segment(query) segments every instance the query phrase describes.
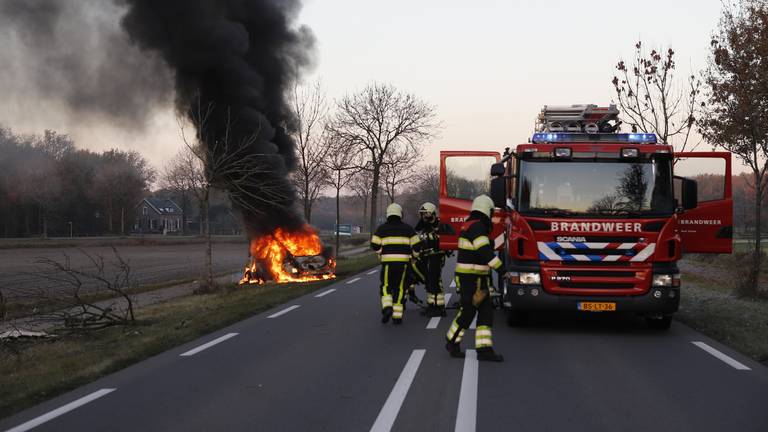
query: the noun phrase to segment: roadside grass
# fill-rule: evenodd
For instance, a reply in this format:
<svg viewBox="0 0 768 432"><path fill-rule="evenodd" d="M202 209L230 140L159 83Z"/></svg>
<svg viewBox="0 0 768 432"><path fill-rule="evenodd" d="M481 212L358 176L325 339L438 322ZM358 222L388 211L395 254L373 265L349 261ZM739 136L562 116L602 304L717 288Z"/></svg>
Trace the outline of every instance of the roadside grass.
<svg viewBox="0 0 768 432"><path fill-rule="evenodd" d="M137 322L134 326L109 328L86 334L64 334L60 337L46 340L24 341L7 341L0 344L0 418L7 416L130 365L279 305L377 265L379 260L374 253L348 258L339 258L337 268L337 279L312 283L257 286L226 285L220 294L187 296L137 310Z"/></svg>
<svg viewBox="0 0 768 432"><path fill-rule="evenodd" d="M739 298L733 294L733 288L720 282L690 273L684 273L684 290L681 296L680 311L674 316L682 322L712 338L717 340L762 363L768 365L768 300Z"/></svg>

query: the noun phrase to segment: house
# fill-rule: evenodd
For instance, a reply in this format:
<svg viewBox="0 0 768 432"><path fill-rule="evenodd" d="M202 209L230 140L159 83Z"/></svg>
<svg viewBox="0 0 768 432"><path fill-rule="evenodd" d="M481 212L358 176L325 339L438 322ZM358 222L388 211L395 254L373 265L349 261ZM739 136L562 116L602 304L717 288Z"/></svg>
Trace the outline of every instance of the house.
<svg viewBox="0 0 768 432"><path fill-rule="evenodd" d="M179 233L182 231L183 217L183 211L176 203L169 199L148 197L143 199L136 207L136 220L134 226L134 231L140 233Z"/></svg>

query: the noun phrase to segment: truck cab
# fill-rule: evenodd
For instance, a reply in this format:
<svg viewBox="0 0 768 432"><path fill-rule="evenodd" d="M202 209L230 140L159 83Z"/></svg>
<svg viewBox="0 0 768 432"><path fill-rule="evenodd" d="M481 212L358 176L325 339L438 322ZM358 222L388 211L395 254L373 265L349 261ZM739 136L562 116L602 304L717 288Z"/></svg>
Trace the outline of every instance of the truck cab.
<svg viewBox="0 0 768 432"><path fill-rule="evenodd" d="M665 329L678 309L681 292L681 278L677 263L683 253L732 253L732 213L730 152L675 153L671 146L659 142L653 133L618 133L618 111L614 106L599 108L594 105L575 105L567 107L545 107L540 115L536 130L528 142L502 152L456 151L440 153L440 217L459 233L473 197L481 193L489 193L495 204L492 238L498 254L505 264L507 278L499 278L498 287L509 325L520 325L532 312L549 310L595 312L628 312L643 315L651 327ZM677 160L722 159L725 166L723 198L698 202L696 181L674 175ZM455 249L457 236L443 236L440 241L444 248Z"/></svg>

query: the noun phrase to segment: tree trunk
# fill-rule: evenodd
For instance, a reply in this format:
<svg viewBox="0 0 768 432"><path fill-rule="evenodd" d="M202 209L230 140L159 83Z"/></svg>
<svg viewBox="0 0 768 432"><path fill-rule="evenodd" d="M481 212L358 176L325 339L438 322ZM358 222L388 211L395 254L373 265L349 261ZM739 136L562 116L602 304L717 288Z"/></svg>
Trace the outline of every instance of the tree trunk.
<svg viewBox="0 0 768 432"><path fill-rule="evenodd" d="M205 260L206 272L206 288L208 291L212 291L214 287L212 257L212 240L210 230L209 202L210 192L206 187L204 194L203 206L204 232L206 242L206 256Z"/></svg>
<svg viewBox="0 0 768 432"><path fill-rule="evenodd" d="M377 225L376 224L377 207L378 201L380 167L374 167L373 174L370 207L370 232L373 233Z"/></svg>
<svg viewBox="0 0 768 432"><path fill-rule="evenodd" d="M46 239L48 238L47 223L47 215L44 207L42 206L40 207L40 211L42 226L42 238Z"/></svg>
<svg viewBox="0 0 768 432"><path fill-rule="evenodd" d="M340 215L340 189L338 186L336 189L336 217L335 236L336 244L335 253L338 258L340 251L340 237L339 233ZM339 183L340 181L340 174L339 176Z"/></svg>
<svg viewBox="0 0 768 432"><path fill-rule="evenodd" d="M123 207L121 207L121 236L125 236L125 208Z"/></svg>
<svg viewBox="0 0 768 432"><path fill-rule="evenodd" d="M305 220L309 225L311 222L311 211L310 188L309 181L305 181L303 186L304 200L303 198L304 216Z"/></svg>
<svg viewBox="0 0 768 432"><path fill-rule="evenodd" d="M763 193L762 176L755 174L755 223L754 232L755 238L753 255L752 259L753 261L750 272L746 294L751 297L757 295L758 291L762 256L761 243L761 209L763 197Z"/></svg>

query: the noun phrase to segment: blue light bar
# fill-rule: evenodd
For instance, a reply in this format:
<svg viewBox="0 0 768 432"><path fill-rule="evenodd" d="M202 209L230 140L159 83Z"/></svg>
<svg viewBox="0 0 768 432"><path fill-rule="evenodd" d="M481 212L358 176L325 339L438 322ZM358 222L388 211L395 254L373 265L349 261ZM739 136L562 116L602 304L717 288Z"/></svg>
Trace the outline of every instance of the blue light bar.
<svg viewBox="0 0 768 432"><path fill-rule="evenodd" d="M621 133L617 134L611 133L592 134L578 133L534 133L530 142L537 144L552 143L568 143L591 142L605 142L622 143L645 144L657 144L657 138L655 134L651 133Z"/></svg>

